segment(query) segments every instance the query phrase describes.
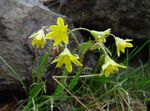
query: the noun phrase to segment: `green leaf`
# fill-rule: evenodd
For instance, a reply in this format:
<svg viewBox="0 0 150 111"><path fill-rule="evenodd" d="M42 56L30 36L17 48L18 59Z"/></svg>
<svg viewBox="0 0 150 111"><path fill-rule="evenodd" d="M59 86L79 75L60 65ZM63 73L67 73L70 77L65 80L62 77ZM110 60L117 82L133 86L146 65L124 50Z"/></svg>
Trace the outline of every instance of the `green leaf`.
<svg viewBox="0 0 150 111"><path fill-rule="evenodd" d="M64 88L58 84L54 92L53 96L56 97L61 97L62 95L62 91L63 93ZM61 78L60 81L61 84L65 86L65 82L67 78ZM63 76L67 76L68 75L68 71L65 69L62 75Z"/></svg>
<svg viewBox="0 0 150 111"><path fill-rule="evenodd" d="M29 92L29 96L33 98L39 97L38 96L39 94L44 91L44 84L40 83L36 83L32 85L30 91Z"/></svg>
<svg viewBox="0 0 150 111"><path fill-rule="evenodd" d="M42 77L44 73L46 68L46 64L48 59L50 55L50 53L46 52L42 58L40 65L39 64L37 75L38 73L38 81L42 80Z"/></svg>
<svg viewBox="0 0 150 111"><path fill-rule="evenodd" d="M85 55L88 50L90 49L93 44L92 41L87 41L89 42L85 42L81 44L80 43L79 49L81 53L81 55Z"/></svg>
<svg viewBox="0 0 150 111"><path fill-rule="evenodd" d="M79 70L76 74L75 76L71 81L68 86L68 90L72 90L77 84L79 79L82 72L82 70Z"/></svg>
<svg viewBox="0 0 150 111"><path fill-rule="evenodd" d="M104 54L102 55L101 56L99 60L99 63L98 63L101 68L104 63L105 59L105 55Z"/></svg>

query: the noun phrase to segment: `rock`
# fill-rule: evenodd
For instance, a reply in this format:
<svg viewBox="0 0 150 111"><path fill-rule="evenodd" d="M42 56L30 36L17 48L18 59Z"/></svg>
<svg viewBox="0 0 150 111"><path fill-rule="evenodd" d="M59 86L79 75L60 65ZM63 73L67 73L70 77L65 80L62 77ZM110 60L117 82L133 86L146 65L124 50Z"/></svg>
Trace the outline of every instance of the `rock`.
<svg viewBox="0 0 150 111"><path fill-rule="evenodd" d="M42 26L48 26L54 24L56 24L56 21L57 17L61 17L60 16L64 18L66 23L69 24L70 28L73 28L73 26L66 17L63 16L55 13L51 11L46 7L44 5L40 4L38 0L0 0L0 56L17 72L19 77L24 80L29 80L30 82L32 71L32 66L34 62L35 56L38 55L38 61L40 60L42 55L43 55L44 51L48 49L48 44L44 50L38 50L38 52L36 48L32 48L28 37L34 32L35 32L42 28ZM0 91L5 90L13 90L19 87L19 85L15 75L9 70L6 64L4 64L4 61L0 60ZM54 68L50 68L50 73L51 75L55 73L54 66L51 66Z"/></svg>
<svg viewBox="0 0 150 111"><path fill-rule="evenodd" d="M136 0L110 0L68 0L68 3L65 4L60 11L63 15L64 14L70 18L72 18L72 21L78 25L79 26L87 27L90 28L98 30L104 30L108 28L112 28L112 32L119 36L124 36L138 39L143 38L148 38L150 34L150 1L148 0L140 0L142 1ZM56 8L56 6L48 5L50 9L52 9ZM62 1L64 0L60 0L58 1ZM53 0L56 1L58 0Z"/></svg>

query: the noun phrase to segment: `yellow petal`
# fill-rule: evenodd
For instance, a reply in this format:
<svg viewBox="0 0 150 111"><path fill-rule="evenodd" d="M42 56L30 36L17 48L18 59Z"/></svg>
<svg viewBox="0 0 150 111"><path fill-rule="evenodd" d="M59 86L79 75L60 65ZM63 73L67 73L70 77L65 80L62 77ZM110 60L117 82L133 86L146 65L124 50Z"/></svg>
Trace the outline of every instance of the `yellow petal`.
<svg viewBox="0 0 150 111"><path fill-rule="evenodd" d="M56 25L52 25L49 27L53 32L53 30L57 30L58 26Z"/></svg>
<svg viewBox="0 0 150 111"><path fill-rule="evenodd" d="M84 66L75 58L71 60L73 63L79 66Z"/></svg>
<svg viewBox="0 0 150 111"><path fill-rule="evenodd" d="M126 66L118 64L118 67L123 68L128 68Z"/></svg>
<svg viewBox="0 0 150 111"><path fill-rule="evenodd" d="M65 66L68 72L72 72L72 65L69 59L67 62L66 60Z"/></svg>
<svg viewBox="0 0 150 111"><path fill-rule="evenodd" d="M132 47L134 46L130 43L128 43L127 42L126 47Z"/></svg>
<svg viewBox="0 0 150 111"><path fill-rule="evenodd" d="M45 48L44 47L46 43L46 41L44 39L43 42L41 44L41 48Z"/></svg>
<svg viewBox="0 0 150 111"><path fill-rule="evenodd" d="M61 59L59 62L58 60L56 67L61 67L64 63Z"/></svg>
<svg viewBox="0 0 150 111"><path fill-rule="evenodd" d="M52 64L59 61L59 58L55 58L51 63Z"/></svg>
<svg viewBox="0 0 150 111"><path fill-rule="evenodd" d="M126 42L134 41L132 39L125 39Z"/></svg>
<svg viewBox="0 0 150 111"><path fill-rule="evenodd" d="M53 32L50 32L46 34L46 39L52 39L53 38L52 33Z"/></svg>
<svg viewBox="0 0 150 111"><path fill-rule="evenodd" d="M105 73L105 77L109 77L110 75L110 73Z"/></svg>
<svg viewBox="0 0 150 111"><path fill-rule="evenodd" d="M61 38L54 38L54 41L53 46L56 46L62 41Z"/></svg>
<svg viewBox="0 0 150 111"><path fill-rule="evenodd" d="M64 26L64 20L60 17L58 17L57 20L57 24L60 26Z"/></svg>
<svg viewBox="0 0 150 111"><path fill-rule="evenodd" d="M125 46L124 48L123 46L119 48L122 53L125 53Z"/></svg>
<svg viewBox="0 0 150 111"><path fill-rule="evenodd" d="M33 34L28 38L33 38L37 36L38 34L39 33L35 33Z"/></svg>
<svg viewBox="0 0 150 111"><path fill-rule="evenodd" d="M36 41L34 37L31 43L32 46L34 46Z"/></svg>
<svg viewBox="0 0 150 111"><path fill-rule="evenodd" d="M117 54L119 58L120 56L120 51L117 47Z"/></svg>
<svg viewBox="0 0 150 111"><path fill-rule="evenodd" d="M68 36L64 36L63 39L64 43L67 44L68 44Z"/></svg>
<svg viewBox="0 0 150 111"><path fill-rule="evenodd" d="M40 46L40 44L37 40L36 45L36 47L39 48Z"/></svg>

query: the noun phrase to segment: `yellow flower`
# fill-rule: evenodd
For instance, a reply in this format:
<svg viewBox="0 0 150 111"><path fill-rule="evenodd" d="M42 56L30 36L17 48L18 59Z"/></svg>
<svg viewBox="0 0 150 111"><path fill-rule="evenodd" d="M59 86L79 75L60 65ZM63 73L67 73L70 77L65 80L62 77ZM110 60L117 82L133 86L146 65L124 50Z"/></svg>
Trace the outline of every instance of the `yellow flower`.
<svg viewBox="0 0 150 111"><path fill-rule="evenodd" d="M107 54L105 57L104 64L102 66L102 75L105 75L107 77L111 74L115 73L119 71L119 67L122 68L126 68L126 66L121 65L112 60Z"/></svg>
<svg viewBox="0 0 150 111"><path fill-rule="evenodd" d="M106 42L106 38L110 35L111 31L111 29L108 29L104 31L96 31L94 30L90 31L90 32L97 42L104 43Z"/></svg>
<svg viewBox="0 0 150 111"><path fill-rule="evenodd" d="M133 40L129 39L126 39L124 40L120 38L116 37L115 36L115 40L117 49L117 54L119 58L120 54L120 50L123 54L125 52L125 48L127 47L130 48L134 46L130 43L129 42Z"/></svg>
<svg viewBox="0 0 150 111"><path fill-rule="evenodd" d="M65 66L68 72L72 72L72 66L71 62L72 62L77 65L80 66L82 66L82 64L78 61L79 57L78 55L72 55L69 50L68 48L65 48L63 52L58 56L59 57L55 59L51 62L53 63L57 62L56 68L57 67L61 67L64 63L65 65Z"/></svg>
<svg viewBox="0 0 150 111"><path fill-rule="evenodd" d="M39 47L44 48L45 44L46 44L46 40L45 35L43 29L40 30L36 33L30 36L29 38L33 38L32 42L31 43L32 46L36 45L37 48L41 48Z"/></svg>
<svg viewBox="0 0 150 111"><path fill-rule="evenodd" d="M46 35L46 39L52 39L54 42L53 46L54 45L55 46L62 42L62 41L66 44L68 44L68 34L67 33L68 29L68 25L64 25L64 20L60 17L58 18L57 19L57 25L54 25L50 26L50 28L51 32L50 32Z"/></svg>

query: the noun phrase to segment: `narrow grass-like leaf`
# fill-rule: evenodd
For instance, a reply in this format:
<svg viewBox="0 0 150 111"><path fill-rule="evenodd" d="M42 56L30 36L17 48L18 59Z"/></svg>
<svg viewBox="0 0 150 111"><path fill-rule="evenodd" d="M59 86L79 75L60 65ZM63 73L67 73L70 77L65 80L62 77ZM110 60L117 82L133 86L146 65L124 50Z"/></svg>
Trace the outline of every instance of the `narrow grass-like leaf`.
<svg viewBox="0 0 150 111"><path fill-rule="evenodd" d="M61 97L63 90L64 90L63 87L58 84L54 92L53 96L56 97ZM65 82L67 78L61 78L60 81L61 84L65 86L66 83ZM67 76L68 74L67 70L65 68L62 75L63 76Z"/></svg>
<svg viewBox="0 0 150 111"><path fill-rule="evenodd" d="M71 81L68 86L68 90L72 90L77 84L79 79L82 72L82 69L80 69L76 74L75 76Z"/></svg>
<svg viewBox="0 0 150 111"><path fill-rule="evenodd" d="M27 90L25 85L24 82L21 77L9 64L0 56L0 63L5 63L3 64L7 67L5 68L8 68L15 77L16 78L12 78L20 82L26 93L27 95Z"/></svg>
<svg viewBox="0 0 150 111"><path fill-rule="evenodd" d="M43 91L44 87L43 84L39 83L35 83L35 85L34 83L29 92L29 96L33 97L31 98L35 98Z"/></svg>
<svg viewBox="0 0 150 111"><path fill-rule="evenodd" d="M42 77L44 73L46 68L46 64L48 59L50 55L50 53L46 52L42 58L40 65L39 64L37 75L38 73L38 81L42 80Z"/></svg>
<svg viewBox="0 0 150 111"><path fill-rule="evenodd" d="M135 55L139 53L150 41L150 39L146 41L143 45L139 47L134 49L129 55L128 61L129 60L130 61L134 56L135 58ZM126 61L126 60L125 59L125 61Z"/></svg>
<svg viewBox="0 0 150 111"><path fill-rule="evenodd" d="M87 41L89 42L85 42L79 45L79 49L81 54L81 58L83 58L86 53L91 47L93 45L92 41Z"/></svg>

